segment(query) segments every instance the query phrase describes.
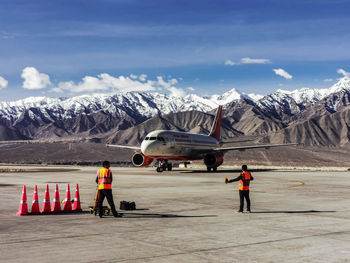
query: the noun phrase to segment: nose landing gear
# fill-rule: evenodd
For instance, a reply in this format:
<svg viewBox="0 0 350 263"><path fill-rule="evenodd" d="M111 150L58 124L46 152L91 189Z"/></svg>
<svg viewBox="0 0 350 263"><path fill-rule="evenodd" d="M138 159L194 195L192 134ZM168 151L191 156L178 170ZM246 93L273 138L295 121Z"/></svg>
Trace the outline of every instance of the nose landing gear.
<svg viewBox="0 0 350 263"><path fill-rule="evenodd" d="M158 164L156 171L158 172L162 172L167 170L170 171L172 170L172 164L168 162L169 161L165 159L163 160L164 159L161 159L157 160L157 166Z"/></svg>

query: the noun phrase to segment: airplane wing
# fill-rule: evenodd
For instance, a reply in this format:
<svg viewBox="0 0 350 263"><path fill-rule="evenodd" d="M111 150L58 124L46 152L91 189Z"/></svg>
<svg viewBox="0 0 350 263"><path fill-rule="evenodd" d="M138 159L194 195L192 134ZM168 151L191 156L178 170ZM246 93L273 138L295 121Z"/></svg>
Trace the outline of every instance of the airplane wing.
<svg viewBox="0 0 350 263"><path fill-rule="evenodd" d="M139 146L134 146L120 145L106 144L107 149L109 147L123 148L126 149L141 150L141 147Z"/></svg>
<svg viewBox="0 0 350 263"><path fill-rule="evenodd" d="M223 144L226 144L239 143L251 141L253 141L256 139L248 139L244 140L230 140L232 141L228 140L224 140L220 142Z"/></svg>
<svg viewBox="0 0 350 263"><path fill-rule="evenodd" d="M223 147L214 149L214 151L226 152L227 151L234 150L243 151L247 149L251 149L262 148L268 149L272 147L279 147L286 146L297 145L297 143L289 143L287 144L274 144L256 145L239 146L227 147Z"/></svg>
<svg viewBox="0 0 350 263"><path fill-rule="evenodd" d="M263 148L268 149L274 147L279 147L286 146L297 145L297 143L289 143L287 144L275 144L255 145L240 146L226 147L214 148L201 149L197 149L189 148L188 151L189 151L196 154L204 154L212 152L225 152L233 150L242 151L246 150L247 149L252 149Z"/></svg>

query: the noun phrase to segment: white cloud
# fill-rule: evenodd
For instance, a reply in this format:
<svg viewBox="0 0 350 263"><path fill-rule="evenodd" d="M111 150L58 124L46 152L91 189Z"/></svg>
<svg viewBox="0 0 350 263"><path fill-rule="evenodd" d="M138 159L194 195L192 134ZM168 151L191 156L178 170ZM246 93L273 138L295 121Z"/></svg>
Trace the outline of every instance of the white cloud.
<svg viewBox="0 0 350 263"><path fill-rule="evenodd" d="M240 59L240 62L235 62L229 59L225 61L225 65L232 66L234 66L244 64L266 64L272 62L268 59L255 59L247 57Z"/></svg>
<svg viewBox="0 0 350 263"><path fill-rule="evenodd" d="M146 74L142 74L139 76L134 74L130 74L130 78L132 79L136 79L134 80L138 79L142 81L143 82L145 82L147 80L147 76Z"/></svg>
<svg viewBox="0 0 350 263"><path fill-rule="evenodd" d="M275 74L280 76L286 79L291 79L294 77L291 75L283 69L281 68L278 69L274 69L272 70L276 73Z"/></svg>
<svg viewBox="0 0 350 263"><path fill-rule="evenodd" d="M4 78L0 76L0 89L6 88L8 85L8 81Z"/></svg>
<svg viewBox="0 0 350 263"><path fill-rule="evenodd" d="M134 75L130 75L130 77L121 76L117 77L114 77L106 73L100 73L97 77L89 76L85 76L80 82L76 84L72 81L64 82L60 82L57 87L55 87L50 91L61 93L66 92L77 93L81 93L102 92L114 92L119 91L126 92L137 91L141 92L146 91L153 91L157 90L161 91L165 89L173 96L185 96L186 92L182 89L175 86L178 82L178 80L174 78L168 80L164 80L162 76L158 76L156 80L147 80L147 75L143 74L139 76ZM140 81L132 78L136 76Z"/></svg>
<svg viewBox="0 0 350 263"><path fill-rule="evenodd" d="M239 61L243 64L265 64L270 63L270 60L268 59L254 59L247 57L243 58Z"/></svg>
<svg viewBox="0 0 350 263"><path fill-rule="evenodd" d="M171 96L181 97L186 95L186 93L183 89L179 88L176 88L174 85L178 83L178 80L174 78L171 79L167 81L164 80L162 76L158 76L157 79L156 85L169 91Z"/></svg>
<svg viewBox="0 0 350 263"><path fill-rule="evenodd" d="M325 82L332 82L334 80L332 78L328 78L323 80Z"/></svg>
<svg viewBox="0 0 350 263"><path fill-rule="evenodd" d="M144 82L147 80L147 75L145 74L141 74L139 77L140 80Z"/></svg>
<svg viewBox="0 0 350 263"><path fill-rule="evenodd" d="M50 77L48 75L44 73L40 73L36 68L32 67L27 67L23 69L21 76L24 79L22 87L25 89L33 90L42 89L46 88L47 86L51 85Z"/></svg>
<svg viewBox="0 0 350 263"><path fill-rule="evenodd" d="M338 68L337 73L344 75L344 77L349 77L350 79L350 72L347 72L343 69L339 69Z"/></svg>
<svg viewBox="0 0 350 263"><path fill-rule="evenodd" d="M130 79L132 78L122 76L114 77L106 73L102 73L95 77L89 76L85 76L82 81L77 84L71 81L67 82L60 82L56 88L52 89L52 91L57 92L69 91L75 93L85 92L108 91L148 91L155 90L155 87L152 86L151 83L142 83L136 80Z"/></svg>
<svg viewBox="0 0 350 263"><path fill-rule="evenodd" d="M175 79L174 78L169 80L170 81L165 81L162 76L157 76L157 84L162 87L166 89L168 89L172 87L174 85L178 83L179 82Z"/></svg>
<svg viewBox="0 0 350 263"><path fill-rule="evenodd" d="M193 91L194 91L196 90L192 87L188 87L188 90Z"/></svg>
<svg viewBox="0 0 350 263"><path fill-rule="evenodd" d="M237 63L229 59L225 61L225 65L232 66L237 65Z"/></svg>
<svg viewBox="0 0 350 263"><path fill-rule="evenodd" d="M173 96L178 97L182 97L186 96L186 92L183 89L174 87L173 86L169 88L166 90L170 91L170 95Z"/></svg>

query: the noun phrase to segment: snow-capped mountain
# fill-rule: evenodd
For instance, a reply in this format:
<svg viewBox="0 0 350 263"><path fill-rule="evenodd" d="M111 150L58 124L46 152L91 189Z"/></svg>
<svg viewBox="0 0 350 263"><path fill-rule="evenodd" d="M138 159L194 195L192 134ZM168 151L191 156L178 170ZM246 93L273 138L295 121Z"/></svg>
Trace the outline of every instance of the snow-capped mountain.
<svg viewBox="0 0 350 263"><path fill-rule="evenodd" d="M273 93L267 96L265 96L265 100L269 100L270 97L273 100L291 99L295 101L295 102L299 104L312 103L319 101L333 93L339 92L343 90L350 90L350 78L346 77L343 77L335 84L329 88L323 89L316 89L304 88L291 91L282 90L280 89Z"/></svg>
<svg viewBox="0 0 350 263"><path fill-rule="evenodd" d="M260 99L256 102L257 106L263 111L272 115L279 119L292 118L289 120L293 121L299 118L304 118L303 113L318 103L327 98L331 98L333 94L344 93L350 93L350 78L346 77L343 77L334 85L327 89L313 89L305 88L297 90L292 91L278 90L275 92ZM335 105L337 98L335 97L328 102L329 105ZM324 107L330 112L335 111L330 107Z"/></svg>
<svg viewBox="0 0 350 263"><path fill-rule="evenodd" d="M226 119L237 132L243 134L256 134L269 132L284 128L292 123L316 116L341 110L350 105L350 78L344 77L328 89L303 89L291 91L278 90L266 96L254 94L245 94L233 89L221 95L203 96L192 94L182 97L175 97L158 93L142 93L136 92L111 95L103 95L99 94L78 96L70 98L31 97L21 100L10 102L0 102L0 140L19 139L34 139L71 136L83 136L102 135L111 132L124 130L144 122L152 117L187 111L209 112L219 105L224 105Z"/></svg>
<svg viewBox="0 0 350 263"><path fill-rule="evenodd" d="M188 95L184 97L175 97L158 93L141 93L137 92L116 94L112 96L100 94L90 95L85 95L68 98L33 97L11 102L0 102L0 116L9 120L18 118L23 112L32 108L40 109L46 117L50 118L48 111L58 116L66 118L70 118L80 114L86 114L94 112L103 111L110 114L121 114L121 109L128 109L138 113L143 116L148 117L175 112L194 110L205 112L209 111L215 108L219 105L223 105L235 100L239 100L242 98L248 98L252 100L263 97L260 95L251 94L252 97L238 92L233 89L221 95L213 95L209 97L203 97L193 94Z"/></svg>

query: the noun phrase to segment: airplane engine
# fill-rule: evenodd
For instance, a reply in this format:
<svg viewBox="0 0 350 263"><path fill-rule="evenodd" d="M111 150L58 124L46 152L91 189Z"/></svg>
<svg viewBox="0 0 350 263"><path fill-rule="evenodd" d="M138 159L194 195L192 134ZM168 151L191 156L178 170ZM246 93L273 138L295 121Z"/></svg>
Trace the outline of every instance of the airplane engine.
<svg viewBox="0 0 350 263"><path fill-rule="evenodd" d="M135 153L132 157L132 162L134 166L141 167L147 166L152 163L153 159L149 157L144 155L144 154L140 152L141 153Z"/></svg>
<svg viewBox="0 0 350 263"><path fill-rule="evenodd" d="M204 157L204 161L205 165L209 168L216 168L222 164L223 162L223 156L219 153L214 152L212 153L206 154Z"/></svg>

